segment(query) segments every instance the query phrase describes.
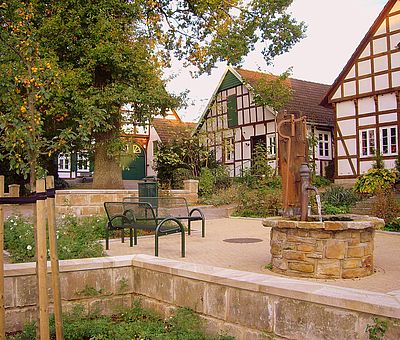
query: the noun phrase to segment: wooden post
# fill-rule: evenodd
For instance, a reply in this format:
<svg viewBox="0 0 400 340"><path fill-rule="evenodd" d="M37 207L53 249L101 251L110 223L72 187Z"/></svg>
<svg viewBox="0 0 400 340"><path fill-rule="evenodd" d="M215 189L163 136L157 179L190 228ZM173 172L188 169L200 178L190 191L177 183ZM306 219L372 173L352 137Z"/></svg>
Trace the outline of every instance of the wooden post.
<svg viewBox="0 0 400 340"><path fill-rule="evenodd" d="M58 340L63 339L62 312L59 271L59 265L57 251L56 222L55 215L55 198L49 198L46 199L47 207L48 230L49 238L49 243L51 266L52 276L51 281L53 294L54 304L55 327L56 329L56 339ZM46 176L46 189L54 189L54 176Z"/></svg>
<svg viewBox="0 0 400 340"><path fill-rule="evenodd" d="M46 204L45 200L37 200L36 205L36 251L37 263L36 268L38 291L38 320L39 336L40 340L48 340L50 335L49 332L49 320L48 303L47 280L47 260L46 227ZM41 193L45 192L45 179L36 180L36 192Z"/></svg>
<svg viewBox="0 0 400 340"><path fill-rule="evenodd" d="M0 203L0 339L5 339L5 315L4 294L4 237L4 216L3 207ZM0 197L4 197L4 176L0 176Z"/></svg>

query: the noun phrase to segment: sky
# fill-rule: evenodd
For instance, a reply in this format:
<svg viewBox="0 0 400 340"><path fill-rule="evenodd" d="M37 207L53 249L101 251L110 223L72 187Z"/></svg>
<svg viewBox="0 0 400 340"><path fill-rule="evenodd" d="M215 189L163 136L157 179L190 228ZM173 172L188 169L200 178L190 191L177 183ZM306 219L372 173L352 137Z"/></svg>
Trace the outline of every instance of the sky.
<svg viewBox="0 0 400 340"><path fill-rule="evenodd" d="M280 74L292 67L292 77L299 79L329 84L333 83L388 0L294 0L288 12L299 21L304 21L307 26L306 37L299 42L288 52L276 58L272 66L267 66L262 57L261 48L246 56L241 67L252 70L260 70L276 74ZM170 81L167 87L170 92L179 93L189 89L188 102L188 107L179 109L178 113L184 121L198 121L217 86L226 68L226 64L219 63L209 75L204 75L198 78L191 78L189 68L183 67L181 62L174 61L172 69L167 74L173 73L177 76Z"/></svg>

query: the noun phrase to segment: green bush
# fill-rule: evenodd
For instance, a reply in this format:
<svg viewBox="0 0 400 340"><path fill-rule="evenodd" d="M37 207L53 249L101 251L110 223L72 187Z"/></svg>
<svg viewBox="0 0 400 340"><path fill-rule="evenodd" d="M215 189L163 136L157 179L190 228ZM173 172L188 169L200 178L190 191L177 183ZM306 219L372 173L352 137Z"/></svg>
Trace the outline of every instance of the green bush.
<svg viewBox="0 0 400 340"><path fill-rule="evenodd" d="M321 198L322 202L323 212L326 214L333 214L331 215L340 214L345 214L350 212L350 208L361 198L353 190L338 186L332 186L323 193Z"/></svg>
<svg viewBox="0 0 400 340"><path fill-rule="evenodd" d="M199 182L199 192L200 196L203 196L208 197L214 192L215 186L214 177L212 172L211 169L207 168L202 168L200 173Z"/></svg>
<svg viewBox="0 0 400 340"><path fill-rule="evenodd" d="M327 178L322 176L316 175L314 177L313 175L312 184L318 188L331 185L333 183Z"/></svg>
<svg viewBox="0 0 400 340"><path fill-rule="evenodd" d="M263 187L259 187L261 188L251 189L247 188L240 191L239 199L238 205L236 209L235 215L239 216L248 217L260 217L273 216L277 215L279 211L282 207L282 195L281 190L277 189L270 189Z"/></svg>
<svg viewBox="0 0 400 340"><path fill-rule="evenodd" d="M68 259L97 257L104 256L103 246L97 240L104 238L106 221L105 217L87 217L79 218L67 215L60 218L57 222L57 228L56 232L57 236L58 252L59 259ZM5 234L4 239L6 249L10 254L12 262L26 262L33 261L35 257L34 227L32 222L29 218L20 216L10 216L5 223L4 230Z"/></svg>
<svg viewBox="0 0 400 340"><path fill-rule="evenodd" d="M397 217L390 222L385 224L384 230L389 231L400 232L400 217Z"/></svg>
<svg viewBox="0 0 400 340"><path fill-rule="evenodd" d="M171 318L164 321L156 313L141 308L139 303L135 303L135 307L128 309L122 309L111 316L102 316L97 313L92 313L88 315L84 312L83 307L78 305L70 313L63 315L63 328L65 340L91 339L95 340L122 339L163 339L198 340L207 339L203 331L203 324L201 319L189 309L179 308ZM26 340L35 339L36 328L34 323L29 323L21 333L13 337L9 337L10 340ZM55 331L54 318L52 318L50 328L51 338L55 337ZM220 336L215 339L233 339L232 337Z"/></svg>
<svg viewBox="0 0 400 340"><path fill-rule="evenodd" d="M354 191L364 194L374 194L378 190L387 190L392 188L396 181L398 174L396 169L372 168L368 170L368 172L360 176L357 180L354 186Z"/></svg>

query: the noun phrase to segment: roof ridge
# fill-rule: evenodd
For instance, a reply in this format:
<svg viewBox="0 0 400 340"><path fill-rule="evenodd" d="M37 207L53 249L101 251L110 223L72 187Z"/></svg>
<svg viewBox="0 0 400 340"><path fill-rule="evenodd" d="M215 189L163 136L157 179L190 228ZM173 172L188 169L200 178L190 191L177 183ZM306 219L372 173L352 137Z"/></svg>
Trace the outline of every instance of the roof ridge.
<svg viewBox="0 0 400 340"><path fill-rule="evenodd" d="M272 73L270 73L264 72L241 68L234 68L236 71L240 73L240 69L241 70L249 72L257 73L261 75L271 75L275 77L279 77L280 76ZM321 85L332 86L329 84L319 82L306 80L292 77L288 77L288 79L293 80L309 83Z"/></svg>

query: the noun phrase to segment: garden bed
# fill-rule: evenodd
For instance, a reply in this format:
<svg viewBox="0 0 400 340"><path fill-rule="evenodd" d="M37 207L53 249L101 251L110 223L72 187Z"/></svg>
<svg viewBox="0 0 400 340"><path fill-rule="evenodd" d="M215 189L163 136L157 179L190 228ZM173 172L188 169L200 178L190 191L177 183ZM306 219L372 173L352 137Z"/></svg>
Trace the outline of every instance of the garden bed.
<svg viewBox="0 0 400 340"><path fill-rule="evenodd" d="M180 308L167 320L163 320L156 313L141 308L139 303L135 303L134 307L130 309L122 309L110 316L104 316L97 313L86 315L81 306L75 307L71 313L65 315L63 319L64 327L64 339L89 339L161 339L210 339L203 333L203 325L200 318L189 309ZM36 327L35 323L29 323L22 332L8 334L7 340L30 340L36 338ZM55 333L54 320L51 320L50 328L51 338L55 338ZM213 339L227 340L234 338L229 336L218 336Z"/></svg>

